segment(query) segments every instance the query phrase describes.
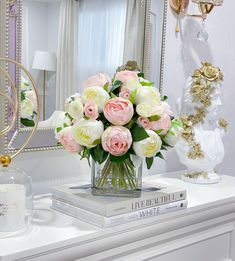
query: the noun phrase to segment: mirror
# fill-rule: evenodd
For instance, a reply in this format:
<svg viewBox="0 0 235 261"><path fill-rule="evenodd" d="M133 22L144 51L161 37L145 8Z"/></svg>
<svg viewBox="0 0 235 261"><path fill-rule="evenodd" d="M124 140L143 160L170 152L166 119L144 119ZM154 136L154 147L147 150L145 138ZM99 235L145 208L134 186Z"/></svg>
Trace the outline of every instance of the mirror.
<svg viewBox="0 0 235 261"><path fill-rule="evenodd" d="M38 131L26 150L60 149L54 137L54 127L57 123L58 116L63 109L65 98L76 92L80 92L84 81L90 76L103 71L112 78L117 68L128 61L133 60L137 61L139 68L145 73L145 77L155 82L161 92L162 86L166 17L167 9L167 1L133 0L6 0L0 2L3 7L1 11L4 15L6 29L6 48L5 52L7 56L20 62L31 72L39 88L41 107L41 114ZM15 69L9 67L9 71L17 85L21 104L21 110L15 128L5 139L5 150L10 151L16 150L25 138L34 122L34 116L36 112L34 105L34 95L26 77ZM9 105L7 113L9 114Z"/></svg>

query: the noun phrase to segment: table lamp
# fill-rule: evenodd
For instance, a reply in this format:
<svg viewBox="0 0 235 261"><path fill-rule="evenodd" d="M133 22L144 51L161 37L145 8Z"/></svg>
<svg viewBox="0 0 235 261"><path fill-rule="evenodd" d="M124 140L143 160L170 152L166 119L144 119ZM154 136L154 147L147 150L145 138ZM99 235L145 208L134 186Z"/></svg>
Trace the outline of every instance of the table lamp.
<svg viewBox="0 0 235 261"><path fill-rule="evenodd" d="M56 56L55 54L51 52L41 51L36 51L34 57L32 67L32 69L35 69L43 71L43 104L43 120L45 120L46 116L46 104L45 106L46 100L46 72L49 71L56 71L57 61Z"/></svg>

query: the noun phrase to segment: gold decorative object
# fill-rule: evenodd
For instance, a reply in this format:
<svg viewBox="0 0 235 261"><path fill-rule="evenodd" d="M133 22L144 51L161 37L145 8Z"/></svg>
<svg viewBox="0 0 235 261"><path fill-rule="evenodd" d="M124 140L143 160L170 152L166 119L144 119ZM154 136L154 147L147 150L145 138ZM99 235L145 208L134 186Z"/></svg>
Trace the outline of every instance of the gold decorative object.
<svg viewBox="0 0 235 261"><path fill-rule="evenodd" d="M176 30L175 28L176 33L180 32L180 26L179 22L180 14L185 14L187 13L187 9L189 4L189 0L170 0L170 6L172 9L177 15L177 21Z"/></svg>
<svg viewBox="0 0 235 261"><path fill-rule="evenodd" d="M6 63L13 64L23 71L28 77L31 82L36 95L37 103L37 114L35 120L35 124L31 131L31 132L26 140L19 150L13 154L11 155L1 155L0 158L0 162L4 167L8 167L14 157L16 157L27 145L36 131L37 127L40 117L40 110L39 95L37 87L35 82L30 73L26 70L24 66L19 63L18 62L8 58L0 58L0 62L4 62ZM19 101L20 99L17 94L16 87L12 79L7 71L0 65L0 72L4 75L11 86L11 89L15 98L13 102L11 95L0 92L0 96L2 96L6 98L8 102L12 107L13 113L13 115L11 123L2 130L0 132L0 136L5 135L12 129L15 124L16 118L17 113L19 109Z"/></svg>
<svg viewBox="0 0 235 261"><path fill-rule="evenodd" d="M198 18L202 18L202 29L199 31L197 36L198 40L203 41L207 41L208 37L208 34L205 29L205 21L207 17L208 14L213 10L215 6L220 6L223 4L223 0L192 0L192 2L198 4L198 6L200 14L189 14L187 13L187 9L189 4L189 0L170 0L169 2L170 6L172 9L177 15L177 20L176 33L180 32L179 20L180 14L183 14L192 17Z"/></svg>
<svg viewBox="0 0 235 261"><path fill-rule="evenodd" d="M116 72L119 72L124 70L135 71L140 71L139 67L138 66L136 61L127 61L127 62L126 64L121 66L117 68Z"/></svg>
<svg viewBox="0 0 235 261"><path fill-rule="evenodd" d="M211 102L215 89L211 83L223 80L223 75L218 67L213 67L210 63L206 62L202 62L203 66L199 69L195 70L192 76L193 80L189 93L192 97L192 101L196 103L202 105L199 107L195 106L196 113L187 115L182 114L180 118L183 124L182 137L186 140L189 145L188 158L191 159L200 159L204 158L204 152L202 151L200 143L195 139L195 134L193 129L195 124L203 123L206 116L208 112L207 109L211 106ZM226 121L221 119L218 124L222 127L222 126L227 127Z"/></svg>
<svg viewBox="0 0 235 261"><path fill-rule="evenodd" d="M225 118L220 118L218 122L218 125L223 129L224 129L226 132L228 128L228 124L227 120L223 119Z"/></svg>

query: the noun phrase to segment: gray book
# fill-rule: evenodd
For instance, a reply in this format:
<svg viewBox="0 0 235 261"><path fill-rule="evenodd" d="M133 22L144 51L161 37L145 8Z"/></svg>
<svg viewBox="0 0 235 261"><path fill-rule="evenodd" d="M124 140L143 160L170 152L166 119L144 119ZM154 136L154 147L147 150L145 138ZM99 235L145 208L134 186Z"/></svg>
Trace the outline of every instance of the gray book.
<svg viewBox="0 0 235 261"><path fill-rule="evenodd" d="M168 203L186 199L186 190L184 189L169 186L152 184L148 183L144 183L143 189L141 191L141 196L138 198L121 197L99 196L93 196L91 190L90 185L84 185L78 186L74 185L68 185L58 186L52 189L52 198L54 199L63 201L85 210L90 211L97 214L108 217L126 213L160 205Z"/></svg>
<svg viewBox="0 0 235 261"><path fill-rule="evenodd" d="M157 216L161 214L167 213L184 209L187 207L187 200L182 200L169 203L161 205L130 212L114 216L107 217L82 209L75 206L59 200L53 199L51 208L55 210L59 211L63 213L79 219L88 223L104 228L112 227L118 225L147 218Z"/></svg>

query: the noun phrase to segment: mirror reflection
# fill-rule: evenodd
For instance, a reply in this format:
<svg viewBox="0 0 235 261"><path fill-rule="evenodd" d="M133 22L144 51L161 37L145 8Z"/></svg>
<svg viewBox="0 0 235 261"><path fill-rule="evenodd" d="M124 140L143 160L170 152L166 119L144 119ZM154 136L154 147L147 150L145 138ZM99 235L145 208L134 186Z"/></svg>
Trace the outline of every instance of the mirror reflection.
<svg viewBox="0 0 235 261"><path fill-rule="evenodd" d="M83 89L84 81L91 76L102 72L112 78L118 67L129 61L136 61L140 70L144 72L147 78L159 85L161 57L162 53L162 30L164 11L164 0L155 1L123 0L23 0L19 2L22 6L21 32L15 32L15 36L20 44L21 62L32 74L39 88L41 105L39 129L47 129L44 139L47 143L43 144L43 131L37 133L41 135L41 143L37 144L37 136L30 146L37 147L56 146L56 140L52 138L54 132L53 128L58 125L57 121L61 112L64 108L65 98ZM33 127L36 113L35 104L35 96L27 78L22 73L19 85L21 93L21 109L20 116L21 130L16 132L10 146L16 149L26 132L22 131L26 127Z"/></svg>

